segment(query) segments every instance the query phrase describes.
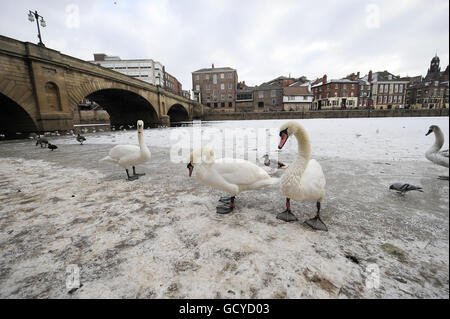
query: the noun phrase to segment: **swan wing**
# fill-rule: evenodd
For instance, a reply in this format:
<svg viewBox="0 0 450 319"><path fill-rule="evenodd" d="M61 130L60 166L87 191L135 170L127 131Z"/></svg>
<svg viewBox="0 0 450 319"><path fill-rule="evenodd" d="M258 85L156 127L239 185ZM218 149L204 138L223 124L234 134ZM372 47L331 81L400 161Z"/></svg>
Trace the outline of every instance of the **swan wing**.
<svg viewBox="0 0 450 319"><path fill-rule="evenodd" d="M135 145L117 145L110 150L109 155L110 157L114 159L119 160L123 158L135 155L139 155L140 151L140 147Z"/></svg>
<svg viewBox="0 0 450 319"><path fill-rule="evenodd" d="M303 173L299 174L296 170L288 168L282 177L281 184L282 191L285 196L294 200L303 201L322 200L325 195L325 191L326 181L320 164L316 160L312 159L308 163Z"/></svg>
<svg viewBox="0 0 450 319"><path fill-rule="evenodd" d="M249 185L254 184L258 181L271 178L265 170L250 162L245 160L239 159L224 158L216 160L212 167L219 174L229 183L239 185Z"/></svg>

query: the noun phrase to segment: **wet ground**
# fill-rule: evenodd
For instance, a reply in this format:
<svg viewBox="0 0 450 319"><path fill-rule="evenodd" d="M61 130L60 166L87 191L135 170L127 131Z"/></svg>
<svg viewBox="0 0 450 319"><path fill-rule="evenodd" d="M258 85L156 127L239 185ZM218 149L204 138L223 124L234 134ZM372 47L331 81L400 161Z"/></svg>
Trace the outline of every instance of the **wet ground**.
<svg viewBox="0 0 450 319"><path fill-rule="evenodd" d="M217 215L215 209L220 193L200 184L194 177L188 178L186 164L176 164L169 161L169 148L151 147L152 161L137 167L137 171L147 173L137 181L127 182L125 172L120 167L97 161L108 154L111 144L60 144L56 151L35 147L33 141L0 142L0 297L5 298L449 298L449 183L437 179L438 175L448 175L448 171L425 160L356 160L322 156L316 157L322 165L327 181L327 195L322 207L322 217L330 232L314 232L301 222L315 215L315 204L292 202L292 209L300 221L286 224L274 217L284 209L284 200L277 185L262 190L243 193L237 198L235 211L228 215ZM393 182L406 182L424 187L424 193L412 192L402 196L387 189ZM69 292L66 285L67 267L72 264L79 265L81 288ZM293 157L286 155L282 160L288 163Z"/></svg>

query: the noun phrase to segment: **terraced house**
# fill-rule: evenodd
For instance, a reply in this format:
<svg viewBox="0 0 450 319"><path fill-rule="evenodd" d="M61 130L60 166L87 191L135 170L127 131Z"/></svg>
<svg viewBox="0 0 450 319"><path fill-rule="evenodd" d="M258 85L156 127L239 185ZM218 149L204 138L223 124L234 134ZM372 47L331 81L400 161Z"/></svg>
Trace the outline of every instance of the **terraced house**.
<svg viewBox="0 0 450 319"><path fill-rule="evenodd" d="M405 104L405 97L407 85L409 84L409 78L401 78L400 76L396 76L386 71L370 73L362 79L362 80L371 84L371 99L375 109L382 109L403 108Z"/></svg>
<svg viewBox="0 0 450 319"><path fill-rule="evenodd" d="M358 95L358 81L356 80L345 79L327 80L327 74L313 82L311 87L314 97L314 101L311 108L315 110L332 109L352 109L357 107Z"/></svg>

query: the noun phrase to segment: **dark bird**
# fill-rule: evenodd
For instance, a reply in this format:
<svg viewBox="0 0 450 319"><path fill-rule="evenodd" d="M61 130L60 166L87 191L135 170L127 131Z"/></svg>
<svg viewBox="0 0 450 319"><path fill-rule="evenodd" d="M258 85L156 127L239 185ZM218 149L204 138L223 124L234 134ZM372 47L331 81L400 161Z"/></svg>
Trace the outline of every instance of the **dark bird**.
<svg viewBox="0 0 450 319"><path fill-rule="evenodd" d="M48 143L48 148L52 150L53 152L53 150L59 148L57 146L50 143Z"/></svg>
<svg viewBox="0 0 450 319"><path fill-rule="evenodd" d="M405 183L395 183L391 185L390 185L389 189L397 191L402 194L406 193L406 192L415 190L421 192L423 192L422 187L420 187L412 185Z"/></svg>
<svg viewBox="0 0 450 319"><path fill-rule="evenodd" d="M76 139L82 146L83 144L83 142L87 140L86 139L85 137L80 135L79 133L77 137L76 138Z"/></svg>
<svg viewBox="0 0 450 319"><path fill-rule="evenodd" d="M40 144L41 148L43 147L43 144L47 144L48 145L49 143L47 139L43 137L40 137L40 135L37 136L36 146Z"/></svg>

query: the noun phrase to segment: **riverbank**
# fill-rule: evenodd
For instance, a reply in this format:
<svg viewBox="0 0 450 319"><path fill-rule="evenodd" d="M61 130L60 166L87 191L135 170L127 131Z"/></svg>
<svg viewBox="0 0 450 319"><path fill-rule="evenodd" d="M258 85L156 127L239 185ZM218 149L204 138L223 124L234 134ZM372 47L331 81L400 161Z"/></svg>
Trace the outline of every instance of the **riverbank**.
<svg viewBox="0 0 450 319"><path fill-rule="evenodd" d="M298 112L227 112L229 113L209 112L204 114L201 120L211 121L234 120L247 120L282 119L302 119L325 118L363 118L386 117L426 117L449 116L449 109L424 109L420 110L412 109L393 109L389 110L327 110Z"/></svg>

